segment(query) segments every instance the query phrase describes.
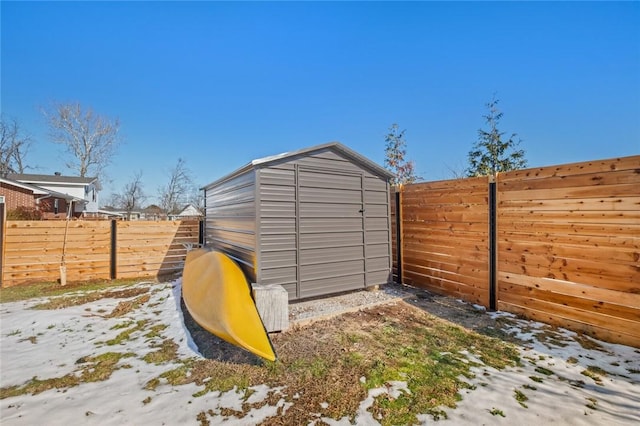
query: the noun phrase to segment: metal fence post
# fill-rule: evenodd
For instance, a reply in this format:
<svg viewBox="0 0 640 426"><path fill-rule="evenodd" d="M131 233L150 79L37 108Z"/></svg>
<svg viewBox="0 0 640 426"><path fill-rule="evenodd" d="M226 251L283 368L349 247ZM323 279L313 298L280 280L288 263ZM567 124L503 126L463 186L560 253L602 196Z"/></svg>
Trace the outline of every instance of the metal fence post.
<svg viewBox="0 0 640 426"><path fill-rule="evenodd" d="M496 182L497 176L489 176L489 252L489 311L496 311L497 299L497 191Z"/></svg>
<svg viewBox="0 0 640 426"><path fill-rule="evenodd" d="M110 248L111 246L110 255L110 279L116 279L117 275L117 224L116 220L111 220L111 230L110 234L111 240Z"/></svg>
<svg viewBox="0 0 640 426"><path fill-rule="evenodd" d="M403 276L403 272L402 245L402 204L401 187L396 187L395 197L396 211L396 244L397 278L399 284L403 284L404 281Z"/></svg>

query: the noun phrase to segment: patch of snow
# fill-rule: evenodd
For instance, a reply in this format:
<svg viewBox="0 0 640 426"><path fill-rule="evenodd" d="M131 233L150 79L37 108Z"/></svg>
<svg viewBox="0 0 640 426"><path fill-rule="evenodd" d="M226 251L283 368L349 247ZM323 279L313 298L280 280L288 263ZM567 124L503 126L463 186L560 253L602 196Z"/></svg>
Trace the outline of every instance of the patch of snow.
<svg viewBox="0 0 640 426"><path fill-rule="evenodd" d="M182 364L176 363L154 364L145 362L141 357L155 349L152 344L169 338L177 344L179 358L202 358L184 324L180 302L181 280L163 284L139 283L144 287L151 287L149 303L122 317L105 318L122 300L102 299L85 305L53 310L35 310L30 308L49 299L44 298L0 304L0 380L3 387L23 385L35 377L42 380L78 373L78 359L112 352L131 353L136 356L122 358L110 378L101 382L88 383L62 390L52 389L33 395L22 395L0 399L0 423L4 426L41 424L45 418L47 424L124 425L151 424L196 424L196 416L203 412L210 424L237 425L255 424L290 408L295 402L286 402L283 388L270 388L265 385L253 386L250 395L233 389L227 392L211 392L195 397L204 387L193 383L173 387L165 379L153 390L145 389L147 382ZM545 324L518 319L515 315L501 312L490 312L491 317L509 319L508 331L528 341L519 347L522 365L501 370L490 368L473 354L473 348L455 353L476 365L471 368L476 377L464 379L472 389L461 389L462 399L455 409L443 407L449 419L439 421L457 425L496 424L524 424L619 425L640 424L640 349L602 342L562 329L551 329ZM377 425L381 422L368 411L380 394L395 398L410 391L405 381L397 381L369 391L355 414L356 425ZM242 411L242 403L260 404L273 392L284 395L277 403L249 411L244 418L222 415L223 409ZM108 343L122 332L139 321L146 321L145 330L133 333L125 345ZM319 416L318 421L331 425L350 425L350 418L335 420ZM166 326L159 337L145 337L153 325ZM592 377L584 374L588 367L604 371L598 382ZM525 407L516 400L516 390L526 396ZM585 349L577 340L592 340L593 348ZM418 421L428 424L434 422L430 415L421 415ZM296 401L301 395L295 394L291 398Z"/></svg>
<svg viewBox="0 0 640 426"><path fill-rule="evenodd" d="M193 424L198 412L219 412L221 407L242 411L243 395L233 390L225 393L211 392L198 397L192 396L203 389L194 383L174 387L164 382L151 391L144 388L147 382L180 365L171 363L160 365L148 363L140 358L154 349L145 335L153 325L165 325L161 337L173 340L178 346L178 354L183 359L201 357L184 325L180 303L180 281L166 285L154 285L150 293L151 298L145 306L122 317L108 318L104 316L113 310L121 300L101 299L89 304L54 310L34 310L29 308L50 299L33 299L22 302L4 303L0 312L0 375L2 387L24 384L35 377L41 380L64 376L78 370L82 366L75 363L82 357L91 357L109 352L132 353L136 356L122 358L117 366L126 367L115 370L109 379L100 382L86 383L66 389L51 389L35 395L28 394L2 399L0 409L0 421L2 425L28 425L39 424L46 418L48 424L124 425L145 424ZM283 399L274 406L266 405L241 419L218 417L213 422L226 419L225 424L245 425L249 419L254 424L276 414L279 407L287 407ZM109 344L110 340L139 321L149 321L144 330L134 333L125 345ZM258 386L248 400L257 401L266 397L266 386Z"/></svg>

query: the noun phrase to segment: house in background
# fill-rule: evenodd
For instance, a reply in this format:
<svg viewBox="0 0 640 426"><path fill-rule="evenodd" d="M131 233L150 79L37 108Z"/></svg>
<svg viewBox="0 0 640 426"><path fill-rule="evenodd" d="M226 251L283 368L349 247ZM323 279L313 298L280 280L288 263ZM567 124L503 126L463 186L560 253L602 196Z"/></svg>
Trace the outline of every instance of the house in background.
<svg viewBox="0 0 640 426"><path fill-rule="evenodd" d="M204 216L203 212L198 209L197 207L190 203L189 202L179 213L175 214L169 215L169 220L176 220L197 219L202 219Z"/></svg>
<svg viewBox="0 0 640 426"><path fill-rule="evenodd" d="M127 211L126 209L118 208L111 206L103 206L99 211L102 217L109 219L135 220L140 220L142 216L142 212L138 209Z"/></svg>
<svg viewBox="0 0 640 426"><path fill-rule="evenodd" d="M98 211L98 217L102 219L106 219L125 220L127 215L126 216L126 211L110 206L102 206Z"/></svg>
<svg viewBox="0 0 640 426"><path fill-rule="evenodd" d="M133 221L144 220L148 221L173 220L199 219L203 218L203 213L194 206L190 204L186 206L177 214L168 215L162 208L154 204L153 204L141 209L136 209L129 211L123 209L110 206L105 206L101 208L100 212L104 214L110 214L114 218Z"/></svg>
<svg viewBox="0 0 640 426"><path fill-rule="evenodd" d="M72 203L80 204L84 201L69 194L59 193L55 191L49 190L33 185L17 181L7 178L0 178L0 195L3 199L6 211L9 212L22 209L23 214L33 214L45 219L66 218L68 206Z"/></svg>
<svg viewBox="0 0 640 426"><path fill-rule="evenodd" d="M167 215L162 208L154 204L152 204L143 209L142 210L142 218L145 220L163 220L167 219Z"/></svg>
<svg viewBox="0 0 640 426"><path fill-rule="evenodd" d="M36 208L39 198L48 195L49 192L41 188L23 183L3 177L0 177L0 194L3 198L3 201L7 210L14 210L19 207Z"/></svg>
<svg viewBox="0 0 640 426"><path fill-rule="evenodd" d="M101 208L100 212L106 215L107 214L111 215L111 218L116 218L124 220L136 221L141 220L154 221L167 219L167 215L163 212L161 208L155 205L151 205L142 209L138 208L128 211L126 209L118 208L111 206L105 206Z"/></svg>
<svg viewBox="0 0 640 426"><path fill-rule="evenodd" d="M35 209L42 213L43 218L66 218L69 204L73 205L72 217L95 217L99 215L98 208L98 183L97 178L87 178L71 176L64 176L57 173L53 175L31 174L8 174L2 181L0 196L4 194L7 211L13 210L19 207L23 207Z"/></svg>

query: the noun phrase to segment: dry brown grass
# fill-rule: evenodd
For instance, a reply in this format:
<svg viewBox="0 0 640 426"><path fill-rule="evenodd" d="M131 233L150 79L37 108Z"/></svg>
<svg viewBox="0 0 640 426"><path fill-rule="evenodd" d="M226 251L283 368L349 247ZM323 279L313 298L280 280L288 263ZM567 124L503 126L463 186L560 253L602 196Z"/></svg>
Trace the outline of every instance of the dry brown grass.
<svg viewBox="0 0 640 426"><path fill-rule="evenodd" d="M149 292L150 288L148 287L134 287L125 289L101 291L80 294L55 297L43 303L34 306L33 309L61 309L73 306L77 306L91 303L104 298L114 298L118 299L134 297ZM128 301L124 302L123 306L132 303ZM149 301L149 296L146 296L146 300ZM127 309L123 307L122 309Z"/></svg>
<svg viewBox="0 0 640 426"><path fill-rule="evenodd" d="M138 308L150 300L150 294L144 294L132 300L130 300L119 302L115 309L105 317L111 318L123 316ZM137 294L132 292L129 296L123 296L125 297L129 297L132 295ZM115 297L113 296L107 296L110 297Z"/></svg>
<svg viewBox="0 0 640 426"><path fill-rule="evenodd" d="M229 391L235 387L241 394L251 386L263 384L284 389L270 396L273 406L281 398L291 405L288 409L279 411L278 415L265 420L262 425L305 424L318 420L318 416L336 419L345 418L354 419L360 404L366 398L369 388L383 387L393 380L407 381L411 392L396 399L384 395L376 398L371 412L382 419L382 424L413 424L418 413L431 414L435 419L447 416L438 406L454 406L459 398L459 391L468 386L460 377L470 375L471 364L458 351L469 350L489 365L498 368L514 365L518 361L516 348L497 339L479 334L434 316L404 302L393 305L386 305L321 321L271 336L279 359L275 362L263 362L212 337L199 342L201 350L212 347L208 352L218 359L193 361L162 376L172 384L196 383L204 388L194 396L200 396L212 391ZM226 413L241 418L250 410L262 407L267 401L252 405L245 403L242 412ZM200 412L197 417L201 425L211 421L215 413ZM151 388L160 383L159 379L151 384Z"/></svg>
<svg viewBox="0 0 640 426"><path fill-rule="evenodd" d="M193 415L202 426L212 422L214 416L244 417L249 411L266 405L275 406L284 399L288 408L279 407L277 415L264 419L262 425L323 424L319 417L337 419L346 418L353 421L361 403L366 397L370 389L387 387L392 380L406 382L409 392L394 398L386 394L376 397L370 411L384 425L417 423L417 414L429 414L435 419L446 417L443 406L454 407L459 399L459 391L470 386L462 378L472 376L471 369L475 364L461 352L468 351L488 365L499 369L519 363L516 347L495 337L496 331L486 319L471 308L464 308L455 303L448 307L441 300L436 306L438 314L448 309L449 317L459 324L432 315L419 301L413 304L399 302L345 314L273 335L272 341L279 359L275 362L264 361L215 337L198 327L184 308L185 323L201 352L208 359L198 358L181 359L177 352L177 344L163 335L165 325L146 320L124 322L116 327L122 330L116 337L104 343L108 346L124 344L142 334L148 340L151 350L140 360L161 366L166 364L168 369L147 382L144 389L155 390L162 386L178 386L193 383L201 388L192 396L198 398L210 392L226 392L234 389L244 401L241 410L205 411ZM64 389L90 381L107 380L114 370L126 367L118 360L135 354L110 352L101 357L81 358L77 371L66 376L44 380L34 380L21 386L3 388L1 398L24 393L37 393L51 388ZM118 317L146 307L150 299L150 286L141 286L109 291L98 291L55 298L40 308L53 309L87 303L103 298L126 298L107 317ZM251 404L247 402L252 392L251 387L264 384L273 389L263 401ZM482 334L483 330L494 330L488 335Z"/></svg>

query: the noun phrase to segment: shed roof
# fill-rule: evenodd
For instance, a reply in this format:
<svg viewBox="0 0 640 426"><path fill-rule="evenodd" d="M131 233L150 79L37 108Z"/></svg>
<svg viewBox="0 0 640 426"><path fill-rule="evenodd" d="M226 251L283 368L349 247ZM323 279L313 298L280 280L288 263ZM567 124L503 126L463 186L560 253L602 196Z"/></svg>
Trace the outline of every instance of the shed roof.
<svg viewBox="0 0 640 426"><path fill-rule="evenodd" d="M393 174L379 165L347 147L339 142L330 142L293 151L265 157L253 160L235 171L204 186L203 189L219 184L251 170L269 166L277 162L285 161L294 157L308 155L323 150L327 149L341 154L374 173L375 174L386 179L392 178Z"/></svg>

